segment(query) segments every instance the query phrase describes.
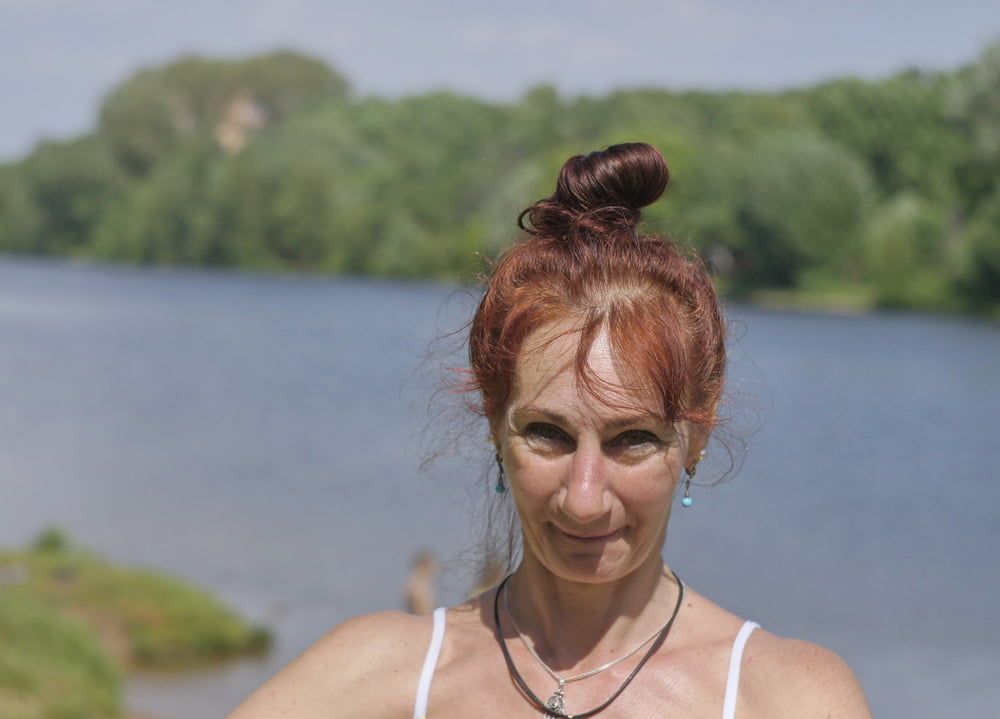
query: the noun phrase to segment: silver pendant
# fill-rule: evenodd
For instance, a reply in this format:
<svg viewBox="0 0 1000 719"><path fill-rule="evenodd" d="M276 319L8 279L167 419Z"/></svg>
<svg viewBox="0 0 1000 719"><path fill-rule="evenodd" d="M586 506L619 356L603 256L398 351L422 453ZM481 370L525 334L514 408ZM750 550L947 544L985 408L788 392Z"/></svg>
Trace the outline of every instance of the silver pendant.
<svg viewBox="0 0 1000 719"><path fill-rule="evenodd" d="M552 696L545 702L545 708L555 710L561 713L560 715L554 715L547 712L544 716L547 719L560 719L565 715L565 711L563 689L563 683L560 681L560 686Z"/></svg>

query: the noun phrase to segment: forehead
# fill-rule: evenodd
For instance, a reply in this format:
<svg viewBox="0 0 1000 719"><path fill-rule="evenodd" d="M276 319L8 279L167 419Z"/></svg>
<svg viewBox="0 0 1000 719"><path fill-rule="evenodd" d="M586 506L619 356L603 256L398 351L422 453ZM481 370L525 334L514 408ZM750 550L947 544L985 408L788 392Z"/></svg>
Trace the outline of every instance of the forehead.
<svg viewBox="0 0 1000 719"><path fill-rule="evenodd" d="M509 409L514 410L525 405L560 405L549 409L565 409L569 406L605 417L615 417L640 413L660 416L661 407L654 394L641 386L616 357L606 329L600 327L588 348L583 366L578 368L577 354L580 348L581 334L578 328L566 321L542 327L527 337L516 362L513 390Z"/></svg>

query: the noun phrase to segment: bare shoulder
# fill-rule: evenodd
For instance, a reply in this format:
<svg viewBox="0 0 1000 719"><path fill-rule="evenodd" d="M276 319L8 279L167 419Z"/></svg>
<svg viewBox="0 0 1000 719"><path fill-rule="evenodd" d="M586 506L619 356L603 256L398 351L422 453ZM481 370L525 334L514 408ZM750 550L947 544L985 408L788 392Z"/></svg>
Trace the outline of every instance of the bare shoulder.
<svg viewBox="0 0 1000 719"><path fill-rule="evenodd" d="M745 700L750 707L752 716L829 719L871 719L870 711L861 686L850 667L834 652L811 642L780 637L759 628L750 637L743 656L740 692L741 705Z"/></svg>
<svg viewBox="0 0 1000 719"><path fill-rule="evenodd" d="M255 692L230 715L227 719L261 719L279 716L289 719L357 715L380 717L406 716L410 713L419 673L432 631L431 616L415 616L397 612L381 612L353 618L332 629Z"/></svg>

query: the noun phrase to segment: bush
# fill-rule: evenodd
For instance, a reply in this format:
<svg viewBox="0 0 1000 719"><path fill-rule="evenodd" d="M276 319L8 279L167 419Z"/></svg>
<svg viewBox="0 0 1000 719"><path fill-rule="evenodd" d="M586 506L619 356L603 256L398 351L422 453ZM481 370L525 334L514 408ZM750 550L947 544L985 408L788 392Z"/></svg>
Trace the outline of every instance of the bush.
<svg viewBox="0 0 1000 719"><path fill-rule="evenodd" d="M52 527L44 530L35 540L32 545L32 549L37 552L64 552L70 549L70 543L68 537L60 528Z"/></svg>

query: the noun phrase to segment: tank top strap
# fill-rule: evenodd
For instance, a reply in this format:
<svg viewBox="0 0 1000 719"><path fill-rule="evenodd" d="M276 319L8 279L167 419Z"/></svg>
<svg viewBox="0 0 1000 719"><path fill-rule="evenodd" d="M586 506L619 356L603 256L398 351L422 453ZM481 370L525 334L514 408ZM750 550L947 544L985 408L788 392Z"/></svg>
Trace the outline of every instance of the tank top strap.
<svg viewBox="0 0 1000 719"><path fill-rule="evenodd" d="M744 622L734 640L731 652L728 670L723 709L722 719L735 719L735 713L737 701L742 656L747 641L754 630L760 626L756 623L748 620Z"/></svg>
<svg viewBox="0 0 1000 719"><path fill-rule="evenodd" d="M413 719L426 719L427 707L431 683L443 642L446 623L446 607L439 607L433 613L433 627L431 641L425 659L418 684L414 708Z"/></svg>

